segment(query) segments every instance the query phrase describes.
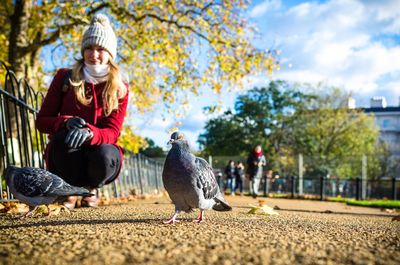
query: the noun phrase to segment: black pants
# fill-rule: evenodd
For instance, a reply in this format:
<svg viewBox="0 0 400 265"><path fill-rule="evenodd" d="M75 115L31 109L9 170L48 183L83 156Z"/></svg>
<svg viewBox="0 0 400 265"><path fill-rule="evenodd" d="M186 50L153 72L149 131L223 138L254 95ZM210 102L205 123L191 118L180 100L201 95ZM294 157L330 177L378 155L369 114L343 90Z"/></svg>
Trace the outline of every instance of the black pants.
<svg viewBox="0 0 400 265"><path fill-rule="evenodd" d="M245 178L240 177L236 177L236 181L235 188L234 187L235 193L238 188L239 188L240 193L244 192L243 191L243 179Z"/></svg>
<svg viewBox="0 0 400 265"><path fill-rule="evenodd" d="M77 149L72 149L67 146L64 141L67 134L67 130L61 130L53 139L49 155L49 171L57 175L63 179L69 184L81 187L96 188L100 187L114 180L117 176L121 164L120 155L118 148L110 144L105 144L97 146L87 146L83 145Z"/></svg>

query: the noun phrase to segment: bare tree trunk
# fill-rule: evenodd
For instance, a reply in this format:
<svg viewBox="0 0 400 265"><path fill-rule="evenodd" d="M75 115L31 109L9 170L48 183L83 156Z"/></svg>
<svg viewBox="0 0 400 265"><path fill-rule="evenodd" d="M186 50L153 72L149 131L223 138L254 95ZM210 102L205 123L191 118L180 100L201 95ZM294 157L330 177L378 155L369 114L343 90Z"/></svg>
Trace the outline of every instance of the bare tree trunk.
<svg viewBox="0 0 400 265"><path fill-rule="evenodd" d="M16 0L14 6L14 13L8 18L10 19L11 29L8 37L9 41L8 50L8 61L11 70L13 70L18 80L19 78L25 77L28 71L29 63L29 55L32 51L28 49L30 43L28 34L30 14L32 6L32 0ZM16 136L17 126L16 127L18 117L14 107L15 103L8 101L4 102L7 106L10 122L7 135L5 140L7 144L10 139L12 133L13 138ZM13 86L8 86L10 89L14 87L14 91L7 91L18 97L18 92L17 90L18 86L15 82ZM3 145L0 149L0 155L4 158L6 154ZM0 170L4 169L5 165L3 165L3 159L1 159L0 164Z"/></svg>
<svg viewBox="0 0 400 265"><path fill-rule="evenodd" d="M28 37L28 31L30 15L30 11L32 6L32 1L28 0L16 0L15 2L13 15L10 17L11 25L11 30L9 36L9 44L8 59L12 69L16 74L18 78L23 77L27 72L27 58L28 53L33 51L28 51L29 40Z"/></svg>

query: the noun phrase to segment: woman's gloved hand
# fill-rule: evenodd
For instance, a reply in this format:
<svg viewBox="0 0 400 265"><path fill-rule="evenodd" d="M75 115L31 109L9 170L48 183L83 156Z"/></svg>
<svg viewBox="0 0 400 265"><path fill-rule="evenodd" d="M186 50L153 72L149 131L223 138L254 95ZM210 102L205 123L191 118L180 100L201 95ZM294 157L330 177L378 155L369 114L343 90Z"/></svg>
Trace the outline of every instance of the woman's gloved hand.
<svg viewBox="0 0 400 265"><path fill-rule="evenodd" d="M70 131L76 128L84 128L86 125L86 121L83 119L79 117L74 117L66 120L66 128Z"/></svg>
<svg viewBox="0 0 400 265"><path fill-rule="evenodd" d="M92 132L87 128L73 128L75 129L70 130L67 135L65 139L65 143L71 148L79 148L84 142L92 137Z"/></svg>

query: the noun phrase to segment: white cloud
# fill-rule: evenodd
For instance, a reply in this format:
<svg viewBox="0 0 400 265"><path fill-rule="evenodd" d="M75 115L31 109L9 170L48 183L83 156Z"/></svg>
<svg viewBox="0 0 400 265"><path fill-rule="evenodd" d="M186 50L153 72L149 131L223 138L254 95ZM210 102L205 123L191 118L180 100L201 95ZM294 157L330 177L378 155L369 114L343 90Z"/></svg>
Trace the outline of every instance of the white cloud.
<svg viewBox="0 0 400 265"><path fill-rule="evenodd" d="M281 1L279 0L266 0L261 3L253 7L251 11L250 12L250 17L259 17L265 15L268 11L275 10L279 9L281 6Z"/></svg>
<svg viewBox="0 0 400 265"><path fill-rule="evenodd" d="M400 94L400 49L399 45L400 33L400 9L398 0L387 1L363 0L333 0L320 3L316 1L305 1L304 3L288 7L285 1L271 0L262 2L252 8L249 13L255 20L261 30L262 37L256 45L264 49L276 48L283 51L280 58L282 70L274 72L272 78L297 82L316 83L322 82L328 85L342 87L352 92L358 103L369 105L369 99L373 96L386 96L389 105L397 105ZM206 92L201 98L191 98L193 109L178 121L183 123L178 127L187 137L192 147L197 148L197 138L210 116L204 115L201 108L214 104L221 98L224 102L224 110L232 106L236 96L232 93L226 94L219 98ZM138 127L138 133L143 136L152 138L160 147L167 148L166 143L170 136L167 130L175 125L177 117L167 117L163 120L160 113L156 113L151 117L144 117ZM248 76L245 81L247 88L267 86L271 78L267 76Z"/></svg>
<svg viewBox="0 0 400 265"><path fill-rule="evenodd" d="M209 117L203 113L201 108L197 108L190 111L184 116L182 118L178 119L172 115L165 115L165 118L161 118L161 115L157 111L150 114L139 116L132 120L136 128L135 133L140 135L143 137L147 137L153 140L159 146L166 150L168 149L167 142L170 136L170 130L173 128L178 128L185 135L193 149L197 149L197 137L202 131L205 124Z"/></svg>
<svg viewBox="0 0 400 265"><path fill-rule="evenodd" d="M400 80L392 82L389 82L382 86L382 88L394 94L398 93L398 92L400 88ZM400 97L397 97L395 103L395 104L400 106ZM399 75L400 77L400 72Z"/></svg>
<svg viewBox="0 0 400 265"><path fill-rule="evenodd" d="M189 113L181 122L180 128L183 130L192 131L198 131L203 129L204 124L208 119L208 118L201 110L197 110L196 112Z"/></svg>
<svg viewBox="0 0 400 265"><path fill-rule="evenodd" d="M400 34L400 9L398 0L387 0L383 1L372 1L368 2L368 7L369 5L371 12L375 13L376 20L384 25L383 32L385 33Z"/></svg>
<svg viewBox="0 0 400 265"><path fill-rule="evenodd" d="M167 131L169 127L173 126L172 125L172 122L167 119L164 119L160 117L153 117L149 116L145 117L143 115L143 119L140 125L139 124L139 128L152 128L152 130L159 131Z"/></svg>
<svg viewBox="0 0 400 265"><path fill-rule="evenodd" d="M258 23L264 35L261 45L265 48L269 48L273 44L282 51L282 70L275 73L275 77L297 82L324 82L328 84L342 87L361 95L370 95L375 92L384 94L395 93L396 99L400 92L392 89L383 91L387 77L396 73L400 73L400 59L400 48L396 42L395 36L388 34L400 34L400 8L397 1L363 1L333 0L321 3L315 2L307 2L274 12L270 11L267 16L258 19Z"/></svg>

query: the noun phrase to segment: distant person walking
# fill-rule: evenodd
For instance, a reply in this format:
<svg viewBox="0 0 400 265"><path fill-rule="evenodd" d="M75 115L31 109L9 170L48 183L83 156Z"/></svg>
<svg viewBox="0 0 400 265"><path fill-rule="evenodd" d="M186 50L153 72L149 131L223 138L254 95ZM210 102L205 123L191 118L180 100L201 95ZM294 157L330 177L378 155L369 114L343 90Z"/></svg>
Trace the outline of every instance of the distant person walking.
<svg viewBox="0 0 400 265"><path fill-rule="evenodd" d="M243 195L243 187L245 175L244 170L244 166L242 162L238 161L236 166L235 169L235 176L236 182L234 190L235 193L237 189L239 189L240 195Z"/></svg>
<svg viewBox="0 0 400 265"><path fill-rule="evenodd" d="M228 164L225 169L225 173L227 181L225 190L225 192L228 187L232 195L234 195L234 190L235 172L235 164L233 160L229 160Z"/></svg>
<svg viewBox="0 0 400 265"><path fill-rule="evenodd" d="M262 151L262 147L258 144L249 155L247 161L247 172L249 176L250 184L252 188L252 195L255 199L257 197L260 183L263 173L263 168L266 164L266 160L264 155Z"/></svg>

